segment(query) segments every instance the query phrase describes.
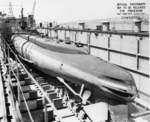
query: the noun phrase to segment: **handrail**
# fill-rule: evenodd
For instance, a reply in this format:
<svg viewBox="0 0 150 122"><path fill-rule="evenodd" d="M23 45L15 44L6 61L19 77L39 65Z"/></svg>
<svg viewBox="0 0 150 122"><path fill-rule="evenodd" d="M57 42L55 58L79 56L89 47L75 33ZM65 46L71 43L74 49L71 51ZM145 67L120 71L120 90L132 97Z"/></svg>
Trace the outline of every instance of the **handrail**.
<svg viewBox="0 0 150 122"><path fill-rule="evenodd" d="M23 97L24 103L25 101L25 106L26 106L29 117L31 121L32 122L34 122L33 118L29 109L27 102L23 93L23 91L21 87L21 85L18 78L14 72L15 71L11 70L13 73L17 81L19 88L21 92L21 94Z"/></svg>
<svg viewBox="0 0 150 122"><path fill-rule="evenodd" d="M123 35L136 36L149 37L149 33L147 32L130 32L116 31L103 31L91 29L78 29L72 28L74 29L70 28L56 28L42 27L44 28L37 27L37 29L45 29L57 31L58 30L70 31L81 32L95 33L102 34L100 33L105 34L110 34Z"/></svg>
<svg viewBox="0 0 150 122"><path fill-rule="evenodd" d="M19 88L21 92L21 94L25 103L26 109L27 107L27 112L31 121L32 122L34 122L33 118L30 111L26 100L21 87L19 80L14 71L11 69L11 70L15 77L17 81ZM8 49L10 49L12 51L12 50L9 45L5 42L6 46L7 44ZM15 57L17 57L14 53L14 52L11 53L13 53ZM19 61L19 60L18 59L18 61ZM9 63L9 65L10 65L10 64ZM10 69L9 68L9 70L10 70Z"/></svg>

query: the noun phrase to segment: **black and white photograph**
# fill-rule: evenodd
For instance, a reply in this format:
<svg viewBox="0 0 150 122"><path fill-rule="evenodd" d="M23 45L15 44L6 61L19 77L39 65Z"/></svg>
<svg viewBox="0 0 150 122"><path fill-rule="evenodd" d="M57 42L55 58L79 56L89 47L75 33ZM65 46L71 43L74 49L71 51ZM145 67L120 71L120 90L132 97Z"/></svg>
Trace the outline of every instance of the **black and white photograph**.
<svg viewBox="0 0 150 122"><path fill-rule="evenodd" d="M0 122L150 122L150 51L149 28L149 24L150 0L0 0Z"/></svg>

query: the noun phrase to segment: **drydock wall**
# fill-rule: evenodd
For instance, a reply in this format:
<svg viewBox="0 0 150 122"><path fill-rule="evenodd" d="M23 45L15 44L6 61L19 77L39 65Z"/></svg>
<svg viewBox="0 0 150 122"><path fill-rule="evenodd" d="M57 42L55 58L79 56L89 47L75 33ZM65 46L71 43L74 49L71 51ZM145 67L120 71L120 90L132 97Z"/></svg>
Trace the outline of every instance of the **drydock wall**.
<svg viewBox="0 0 150 122"><path fill-rule="evenodd" d="M150 87L150 83L149 68L150 70L149 61L149 35L144 34L137 32L125 33L115 32L111 33L107 32L89 31L73 29L39 29L39 32L46 34L48 34L49 37L53 38L57 38L63 40L69 39L74 42L78 42L82 43L86 45L88 49L90 54L101 58L105 60L123 67L131 72L136 82L137 87L139 91L140 97L145 100L150 102L150 90L149 85Z"/></svg>

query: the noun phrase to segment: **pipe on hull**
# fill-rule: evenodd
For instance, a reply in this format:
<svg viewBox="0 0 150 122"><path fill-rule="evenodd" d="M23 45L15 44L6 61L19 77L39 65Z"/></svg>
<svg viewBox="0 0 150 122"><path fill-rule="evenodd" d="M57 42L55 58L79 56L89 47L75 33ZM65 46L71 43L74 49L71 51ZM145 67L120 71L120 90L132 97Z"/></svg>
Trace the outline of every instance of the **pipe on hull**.
<svg viewBox="0 0 150 122"><path fill-rule="evenodd" d="M123 69L108 63L98 59L96 57L84 54L74 54L76 55L70 54L62 53L49 50L42 47L21 37L16 36L13 40L13 43L16 50L22 57L32 62L34 65L36 67L47 74L52 75L56 77L58 76L63 78L68 81L79 84L83 84L83 83L88 86L90 85L93 86L98 87L101 91L105 92L111 96L113 98L120 99L124 101L131 101L136 97L137 93L137 91L134 80L131 75L127 72L123 70ZM90 62L85 62L84 59L85 59ZM98 65L103 65L99 68ZM83 60L79 58L82 56Z"/></svg>

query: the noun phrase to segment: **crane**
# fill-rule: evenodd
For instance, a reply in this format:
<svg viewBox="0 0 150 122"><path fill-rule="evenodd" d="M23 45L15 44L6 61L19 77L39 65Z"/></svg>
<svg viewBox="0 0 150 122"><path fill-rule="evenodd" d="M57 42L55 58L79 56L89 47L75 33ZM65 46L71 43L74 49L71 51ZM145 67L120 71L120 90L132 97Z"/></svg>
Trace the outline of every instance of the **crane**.
<svg viewBox="0 0 150 122"><path fill-rule="evenodd" d="M29 27L32 28L33 28L35 24L34 15L36 3L36 0L34 0L34 1L31 14L28 16L29 22Z"/></svg>
<svg viewBox="0 0 150 122"><path fill-rule="evenodd" d="M34 0L32 11L32 14L30 14L34 16L35 8L36 4L36 0Z"/></svg>

